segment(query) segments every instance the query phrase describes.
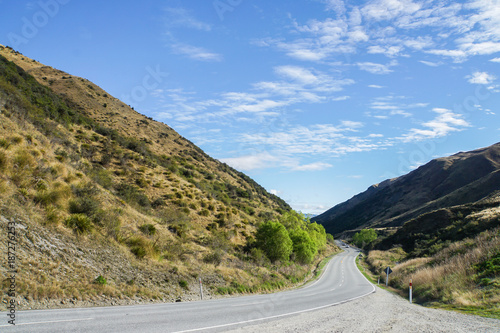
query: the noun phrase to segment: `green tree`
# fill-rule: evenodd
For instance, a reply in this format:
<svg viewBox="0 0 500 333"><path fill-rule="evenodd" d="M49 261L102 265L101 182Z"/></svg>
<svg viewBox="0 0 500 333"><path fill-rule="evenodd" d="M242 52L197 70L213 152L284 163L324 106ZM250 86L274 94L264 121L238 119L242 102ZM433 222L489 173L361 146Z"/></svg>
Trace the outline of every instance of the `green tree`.
<svg viewBox="0 0 500 333"><path fill-rule="evenodd" d="M290 231L290 237L293 243L293 252L295 256L295 260L303 264L308 264L312 262L317 253L318 248L314 240L312 239L307 231L299 229L294 230Z"/></svg>
<svg viewBox="0 0 500 333"><path fill-rule="evenodd" d="M307 225L307 230L311 238L312 239L313 239L316 244L318 250L323 250L326 246L326 233L325 229L322 225L315 223L311 223Z"/></svg>
<svg viewBox="0 0 500 333"><path fill-rule="evenodd" d="M272 262L279 261L288 261L293 249L293 243L285 227L280 223L276 221L269 221L261 224L257 231L255 239L256 239L256 246L261 249Z"/></svg>
<svg viewBox="0 0 500 333"><path fill-rule="evenodd" d="M292 210L290 211L285 213L279 218L279 222L286 227L287 230L299 229L304 229L306 228L308 223L309 223L308 219L302 213Z"/></svg>
<svg viewBox="0 0 500 333"><path fill-rule="evenodd" d="M377 232L373 229L364 229L356 233L353 237L353 241L358 247L363 248L367 245L374 241L377 237Z"/></svg>

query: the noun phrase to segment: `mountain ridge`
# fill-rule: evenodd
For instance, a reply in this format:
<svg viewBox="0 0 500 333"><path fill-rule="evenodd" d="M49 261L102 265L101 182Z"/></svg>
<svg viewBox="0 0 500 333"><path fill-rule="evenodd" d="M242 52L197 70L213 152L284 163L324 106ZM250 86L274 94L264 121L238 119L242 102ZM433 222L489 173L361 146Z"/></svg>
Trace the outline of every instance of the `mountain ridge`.
<svg viewBox="0 0 500 333"><path fill-rule="evenodd" d="M500 187L500 142L488 147L481 148L468 152L460 152L448 157L437 158L403 176L386 180L378 184L370 186L367 190L317 216L313 220L323 225L327 231L333 234L338 234L348 230L354 230L367 227L389 227L400 226L410 219L435 209L469 203L482 199Z"/></svg>

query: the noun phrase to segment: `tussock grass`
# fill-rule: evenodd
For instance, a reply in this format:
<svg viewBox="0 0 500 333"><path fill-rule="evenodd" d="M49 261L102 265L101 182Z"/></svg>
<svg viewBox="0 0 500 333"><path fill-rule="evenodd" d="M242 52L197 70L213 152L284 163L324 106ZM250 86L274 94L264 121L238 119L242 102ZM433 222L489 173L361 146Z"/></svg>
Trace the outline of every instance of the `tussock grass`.
<svg viewBox="0 0 500 333"><path fill-rule="evenodd" d="M65 297L88 298L104 293L118 297L137 294L151 298L167 294L180 278L191 284L195 274L224 276L225 280L216 279L213 285L246 292L277 289L302 281L315 265L273 265L263 258L257 259L242 250L260 222L274 219L290 208L285 202L269 193L247 176L213 159L167 126L140 115L86 80L74 77L62 79L59 71L38 65L28 74L0 57L0 213L3 217L25 221L27 230L50 231L41 238L30 231L19 236L22 250L35 259L26 271L30 276L19 275L21 295L40 300ZM10 51L0 50L22 67L29 64ZM82 257L66 252L72 245L89 251ZM100 274L108 280L106 285L96 285L93 281ZM119 272L119 265L132 267L131 272ZM108 259L110 252L118 263ZM60 265L52 268L50 260Z"/></svg>
<svg viewBox="0 0 500 333"><path fill-rule="evenodd" d="M416 301L431 305L457 309L467 309L467 313L476 309L478 314L484 314L484 309L489 309L488 315L500 317L500 267L493 265L493 259L499 253L500 245L500 232L498 228L493 230L485 231L474 238L470 238L457 242L438 252L434 256L425 258L416 258L405 261L393 267L393 272L390 276L390 285L406 292L409 288L409 280L412 279L413 285L413 296ZM389 264L394 256L390 251L370 251L367 260L373 269ZM491 268L488 270L482 270L482 266ZM492 262L492 264L483 264L487 262Z"/></svg>

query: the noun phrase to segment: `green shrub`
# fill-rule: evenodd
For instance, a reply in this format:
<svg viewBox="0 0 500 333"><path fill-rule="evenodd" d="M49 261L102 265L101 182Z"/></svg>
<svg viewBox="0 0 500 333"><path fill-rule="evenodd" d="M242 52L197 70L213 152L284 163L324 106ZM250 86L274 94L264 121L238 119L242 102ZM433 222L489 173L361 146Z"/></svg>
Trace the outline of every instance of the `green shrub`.
<svg viewBox="0 0 500 333"><path fill-rule="evenodd" d="M141 177L142 178L137 178L135 181L136 185L137 185L142 188L148 187L148 183L145 179Z"/></svg>
<svg viewBox="0 0 500 333"><path fill-rule="evenodd" d="M285 227L280 223L276 221L271 221L261 224L259 227L256 234L256 246L264 251L265 255L273 262L278 261L288 261L293 250L293 243Z"/></svg>
<svg viewBox="0 0 500 333"><path fill-rule="evenodd" d="M89 218L89 217L83 214L71 214L65 221L65 225L70 228L76 233L78 234L82 234L89 233L92 229L93 227L92 222Z"/></svg>
<svg viewBox="0 0 500 333"><path fill-rule="evenodd" d="M44 189L36 192L34 199L34 202L43 206L46 207L50 205L56 205L62 197L63 193L61 191L57 190L48 190Z"/></svg>
<svg viewBox="0 0 500 333"><path fill-rule="evenodd" d="M139 246L133 246L131 247L131 251L137 258L141 259L145 257L146 255L146 251L143 247Z"/></svg>
<svg viewBox="0 0 500 333"><path fill-rule="evenodd" d="M139 190L136 186L132 185L123 182L115 186L116 192L117 190L117 195L126 201L133 204L134 203L144 208L149 208L151 205L149 198L143 193L139 191Z"/></svg>
<svg viewBox="0 0 500 333"><path fill-rule="evenodd" d="M135 237L131 237L127 242L128 247L129 246L131 251L136 257L140 259L144 258L147 254L148 253L147 249L150 248L150 243L147 239L142 236L133 236Z"/></svg>
<svg viewBox="0 0 500 333"><path fill-rule="evenodd" d="M156 199L152 202L151 203L152 208L156 209L160 207L165 206L166 204L165 200L162 198L158 198Z"/></svg>
<svg viewBox="0 0 500 333"><path fill-rule="evenodd" d="M100 204L97 200L90 197L80 197L76 199L70 200L69 205L69 210L70 214L84 214L90 217L94 217L99 209L100 208Z"/></svg>
<svg viewBox="0 0 500 333"><path fill-rule="evenodd" d="M10 145L10 143L5 139L1 138L0 141L0 147L6 149L8 149Z"/></svg>
<svg viewBox="0 0 500 333"><path fill-rule="evenodd" d="M210 215L210 211L206 209L204 209L200 211L199 214L199 215L204 216L208 216Z"/></svg>
<svg viewBox="0 0 500 333"><path fill-rule="evenodd" d="M94 169L90 175L93 180L104 188L106 189L110 189L113 185L113 180L110 171L103 169L96 170Z"/></svg>
<svg viewBox="0 0 500 333"><path fill-rule="evenodd" d="M221 250L219 249L217 249L212 252L208 254L203 257L203 261L206 263L211 263L217 266L222 262L223 254Z"/></svg>
<svg viewBox="0 0 500 333"><path fill-rule="evenodd" d="M99 191L97 187L93 184L89 182L87 183L83 183L83 182L76 185L72 185L72 187L71 188L75 196L84 198L87 197L92 197L96 195ZM80 177L78 174L77 172L77 176Z"/></svg>
<svg viewBox="0 0 500 333"><path fill-rule="evenodd" d="M94 284L95 283L99 285L105 285L107 284L107 280L101 275L100 275L94 280Z"/></svg>
<svg viewBox="0 0 500 333"><path fill-rule="evenodd" d="M187 281L183 280L181 280L178 282L180 287L182 287L182 288L187 290L188 289L188 285Z"/></svg>
<svg viewBox="0 0 500 333"><path fill-rule="evenodd" d="M18 136L15 136L10 138L11 143L15 145L21 143L23 140L23 138Z"/></svg>
<svg viewBox="0 0 500 333"><path fill-rule="evenodd" d="M0 170L5 170L8 164L8 159L6 153L2 151L0 151Z"/></svg>
<svg viewBox="0 0 500 333"><path fill-rule="evenodd" d="M146 235L155 235L157 230L154 225L150 224L144 224L140 226L139 225L139 230Z"/></svg>
<svg viewBox="0 0 500 333"><path fill-rule="evenodd" d="M476 269L480 277L487 278L487 277L491 277L500 276L500 252L497 252L494 256L487 260L475 265L475 269Z"/></svg>

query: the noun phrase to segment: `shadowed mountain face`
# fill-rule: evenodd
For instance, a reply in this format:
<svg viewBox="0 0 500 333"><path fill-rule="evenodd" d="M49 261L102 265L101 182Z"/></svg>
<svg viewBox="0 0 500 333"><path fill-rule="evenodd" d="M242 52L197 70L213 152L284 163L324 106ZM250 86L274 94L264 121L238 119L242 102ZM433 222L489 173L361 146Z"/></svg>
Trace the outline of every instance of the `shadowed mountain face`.
<svg viewBox="0 0 500 333"><path fill-rule="evenodd" d="M388 180L370 187L366 191L355 196L349 200L334 207L311 220L324 225L327 232L334 234L338 234L345 231L367 227L389 227L400 226L409 220L425 213L438 209L475 202L500 189L500 142L489 147L467 152L461 152L449 157L435 159L404 176Z"/></svg>

